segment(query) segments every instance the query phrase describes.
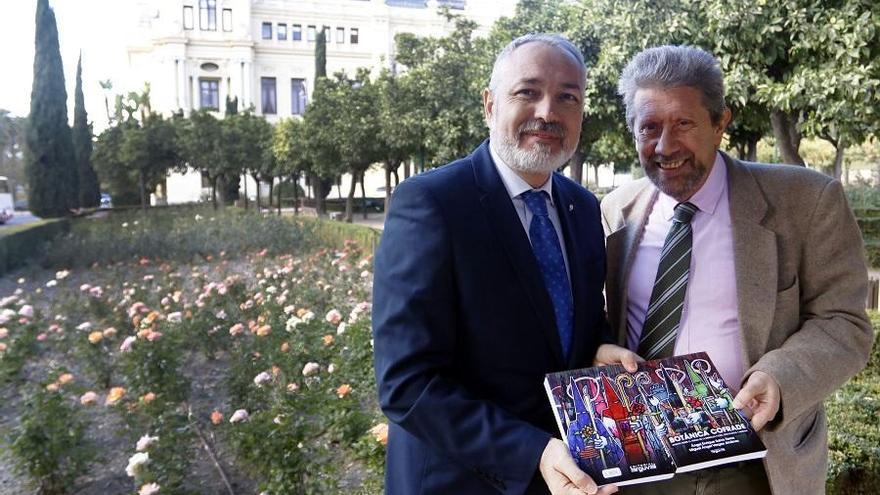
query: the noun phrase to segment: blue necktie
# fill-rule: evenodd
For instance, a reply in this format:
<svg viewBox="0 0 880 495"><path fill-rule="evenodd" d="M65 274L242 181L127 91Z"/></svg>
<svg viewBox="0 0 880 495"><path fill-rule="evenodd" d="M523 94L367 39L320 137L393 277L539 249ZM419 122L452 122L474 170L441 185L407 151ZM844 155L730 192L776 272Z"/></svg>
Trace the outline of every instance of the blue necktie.
<svg viewBox="0 0 880 495"><path fill-rule="evenodd" d="M545 191L527 191L520 196L523 200L533 215L529 228L529 235L533 252L538 262L545 285L553 305L556 321L564 358L568 358L572 337L573 315L573 306L571 290L562 251L556 231L548 215L546 200L548 196Z"/></svg>

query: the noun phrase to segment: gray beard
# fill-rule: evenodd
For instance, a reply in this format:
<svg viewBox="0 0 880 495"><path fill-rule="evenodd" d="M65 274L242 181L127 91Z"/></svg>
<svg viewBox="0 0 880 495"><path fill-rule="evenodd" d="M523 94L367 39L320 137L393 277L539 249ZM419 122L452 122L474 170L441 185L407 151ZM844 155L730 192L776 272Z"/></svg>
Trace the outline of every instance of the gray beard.
<svg viewBox="0 0 880 495"><path fill-rule="evenodd" d="M533 174L540 173L551 173L566 163L574 153L564 149L555 154L551 154L549 145L537 144L529 149L523 149L518 146L518 142L505 136L499 136L494 132L490 132L490 137L496 152L509 168L517 172Z"/></svg>

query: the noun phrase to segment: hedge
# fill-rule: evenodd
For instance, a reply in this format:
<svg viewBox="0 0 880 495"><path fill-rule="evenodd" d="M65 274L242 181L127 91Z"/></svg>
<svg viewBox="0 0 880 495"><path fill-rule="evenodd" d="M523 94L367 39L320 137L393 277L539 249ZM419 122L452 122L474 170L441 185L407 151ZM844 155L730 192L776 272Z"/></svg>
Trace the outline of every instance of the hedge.
<svg viewBox="0 0 880 495"><path fill-rule="evenodd" d="M70 231L71 222L69 218L43 220L19 226L6 226L0 233L0 275L4 275L10 271L25 264L28 259L39 252L38 248L59 236Z"/></svg>

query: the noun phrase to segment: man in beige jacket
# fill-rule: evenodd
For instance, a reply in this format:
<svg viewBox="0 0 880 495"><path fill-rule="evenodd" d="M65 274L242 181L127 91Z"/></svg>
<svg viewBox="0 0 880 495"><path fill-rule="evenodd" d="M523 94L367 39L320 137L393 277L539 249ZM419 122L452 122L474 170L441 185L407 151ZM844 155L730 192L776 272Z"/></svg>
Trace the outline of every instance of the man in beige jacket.
<svg viewBox="0 0 880 495"><path fill-rule="evenodd" d="M621 493L823 494L827 467L827 432L823 400L866 364L874 335L864 310L867 276L860 233L838 181L801 167L747 163L732 158L718 150L731 114L724 104L723 78L715 58L696 47L664 46L646 50L635 56L620 76L619 91L625 102L627 123L647 177L616 189L601 202L607 241L608 278L606 283L608 317L620 343L649 359L700 351L708 352L721 375L737 395L733 405L746 411L769 451L764 460L676 475L672 480L622 488Z"/></svg>

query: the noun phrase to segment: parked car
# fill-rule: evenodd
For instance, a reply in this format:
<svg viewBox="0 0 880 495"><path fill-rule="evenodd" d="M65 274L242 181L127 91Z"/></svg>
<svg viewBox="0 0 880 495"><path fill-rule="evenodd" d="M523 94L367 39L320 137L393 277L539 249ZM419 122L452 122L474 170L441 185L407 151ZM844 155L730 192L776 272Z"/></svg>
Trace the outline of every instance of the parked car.
<svg viewBox="0 0 880 495"><path fill-rule="evenodd" d="M105 209L112 208L112 199L110 194L108 193L101 193L100 198L100 208Z"/></svg>

